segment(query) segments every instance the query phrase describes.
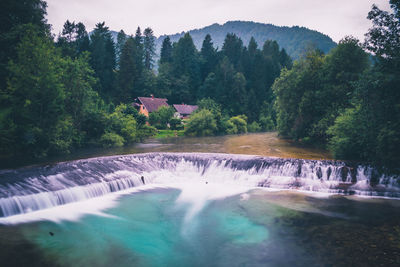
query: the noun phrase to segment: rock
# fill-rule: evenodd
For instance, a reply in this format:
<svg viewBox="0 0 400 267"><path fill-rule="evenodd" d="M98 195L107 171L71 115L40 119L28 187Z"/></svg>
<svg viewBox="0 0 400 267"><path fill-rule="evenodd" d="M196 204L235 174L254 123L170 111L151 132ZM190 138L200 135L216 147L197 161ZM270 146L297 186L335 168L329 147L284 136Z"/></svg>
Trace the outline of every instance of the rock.
<svg viewBox="0 0 400 267"><path fill-rule="evenodd" d="M340 175L343 182L346 182L348 174L349 171L347 167L342 167L340 170Z"/></svg>
<svg viewBox="0 0 400 267"><path fill-rule="evenodd" d="M318 167L316 173L317 177L320 179L321 179L323 174L322 173L321 167Z"/></svg>
<svg viewBox="0 0 400 267"><path fill-rule="evenodd" d="M330 176L332 172L332 171L331 167L328 167L327 172L327 180L329 180Z"/></svg>
<svg viewBox="0 0 400 267"><path fill-rule="evenodd" d="M357 168L350 168L351 182L353 183L357 183Z"/></svg>

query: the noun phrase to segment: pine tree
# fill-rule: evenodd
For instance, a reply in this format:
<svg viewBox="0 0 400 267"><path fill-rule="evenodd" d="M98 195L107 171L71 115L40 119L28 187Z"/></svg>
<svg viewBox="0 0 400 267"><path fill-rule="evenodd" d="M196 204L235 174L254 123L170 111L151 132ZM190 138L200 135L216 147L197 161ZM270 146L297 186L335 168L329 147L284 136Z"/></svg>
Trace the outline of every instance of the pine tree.
<svg viewBox="0 0 400 267"><path fill-rule="evenodd" d="M128 37L127 36L123 30L119 31L117 37L117 42L115 48L116 52L116 56L117 62L119 61L122 49L124 45L127 40Z"/></svg>
<svg viewBox="0 0 400 267"><path fill-rule="evenodd" d="M98 23L91 37L90 49L91 55L91 66L95 71L96 75L99 79L100 88L97 89L104 98L110 99L114 83L114 71L116 63L115 49L111 34L108 27L106 27L104 22L102 23Z"/></svg>
<svg viewBox="0 0 400 267"><path fill-rule="evenodd" d="M222 48L222 52L224 56L228 57L229 60L233 65L236 70L241 71L242 69L241 62L243 51L244 49L242 40L236 35L234 34L227 34Z"/></svg>
<svg viewBox="0 0 400 267"><path fill-rule="evenodd" d="M164 38L161 49L160 56L160 64L167 63L171 63L172 59L172 44L170 40L169 36L168 36Z"/></svg>
<svg viewBox="0 0 400 267"><path fill-rule="evenodd" d="M16 58L16 44L22 39L20 26L24 24L30 24L35 25L38 29L38 34L50 36L50 26L45 17L47 14L46 10L47 6L46 2L42 0L27 0L23 1L7 0L2 0L0 4L0 83L0 92L6 88L6 78L8 74L7 67L9 60Z"/></svg>
<svg viewBox="0 0 400 267"><path fill-rule="evenodd" d="M178 78L182 76L186 76L181 80L188 82L187 86L189 91L183 93L190 95L190 101L194 101L196 98L197 91L200 84L200 73L198 52L189 33L186 33L177 43L173 50L173 56L172 67L174 76Z"/></svg>
<svg viewBox="0 0 400 267"><path fill-rule="evenodd" d="M144 30L143 46L144 62L145 69L150 70L153 68L155 51L155 38L153 34L153 30L149 27Z"/></svg>
<svg viewBox="0 0 400 267"><path fill-rule="evenodd" d="M63 29L61 33L58 38L56 45L61 48L63 55L73 57L71 58L76 58L84 52L89 51L89 47L90 43L88 34L85 27L83 23L80 22L76 24L67 20L64 24Z"/></svg>
<svg viewBox="0 0 400 267"><path fill-rule="evenodd" d="M134 96L138 96L138 92L134 92L135 84L137 81L137 76L138 78L134 55L136 50L135 41L132 37L129 37L122 48L121 53L119 64L118 79L118 93L116 97L117 102L124 103L131 101Z"/></svg>
<svg viewBox="0 0 400 267"><path fill-rule="evenodd" d="M203 42L202 47L200 52L201 60L201 80L204 81L204 80L210 72L214 71L218 61L217 52L213 45L211 37L208 33Z"/></svg>

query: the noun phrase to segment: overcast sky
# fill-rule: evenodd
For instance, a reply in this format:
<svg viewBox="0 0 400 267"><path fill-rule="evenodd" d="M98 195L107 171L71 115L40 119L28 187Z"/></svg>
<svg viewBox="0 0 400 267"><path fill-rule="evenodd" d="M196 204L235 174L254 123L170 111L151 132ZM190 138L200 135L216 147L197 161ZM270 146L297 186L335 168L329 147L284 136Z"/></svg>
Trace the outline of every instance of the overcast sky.
<svg viewBox="0 0 400 267"><path fill-rule="evenodd" d="M241 20L275 24L279 26L291 26L295 25L307 27L329 35L335 42L347 35L352 35L362 40L371 23L366 18L368 12L374 2L382 9L389 10L389 0L157 0L47 0L48 6L48 22L53 25L53 33L57 34L61 31L63 23L67 20L84 23L88 31L91 31L96 23L104 21L110 29L118 31L122 29L127 33L134 33L138 26L152 28L156 36L175 33L203 27L215 23L221 24L231 20Z"/></svg>

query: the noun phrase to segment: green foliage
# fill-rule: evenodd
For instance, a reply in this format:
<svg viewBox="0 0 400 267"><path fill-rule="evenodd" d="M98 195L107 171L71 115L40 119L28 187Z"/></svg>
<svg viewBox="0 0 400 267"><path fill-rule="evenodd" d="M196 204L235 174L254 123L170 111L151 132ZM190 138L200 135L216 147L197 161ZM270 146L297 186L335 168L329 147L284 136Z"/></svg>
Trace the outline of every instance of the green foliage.
<svg viewBox="0 0 400 267"><path fill-rule="evenodd" d="M156 128L145 124L145 125L140 126L137 131L137 141L142 141L146 138L153 136L155 136L157 134L157 130Z"/></svg>
<svg viewBox="0 0 400 267"><path fill-rule="evenodd" d="M106 132L113 132L123 137L125 141L123 143L132 143L136 140L137 124L135 119L133 115L127 112L128 108L125 104L119 104L115 109L115 111L108 116L108 125Z"/></svg>
<svg viewBox="0 0 400 267"><path fill-rule="evenodd" d="M91 65L95 72L99 80L99 85L97 90L103 98L110 99L112 95L112 91L114 83L114 71L116 64L116 60L115 47L108 27L106 27L104 22L100 23L97 23L95 28L91 36L90 48L91 56Z"/></svg>
<svg viewBox="0 0 400 267"><path fill-rule="evenodd" d="M183 130L158 130L158 131L154 138L161 139L161 138L176 137L185 135Z"/></svg>
<svg viewBox="0 0 400 267"><path fill-rule="evenodd" d="M221 105L216 102L210 98L203 98L197 102L198 108L195 112L198 112L205 109L211 111L216 121L217 125L217 130L216 132L220 134L225 133L226 131L227 125L226 127L225 122L229 119L224 120L223 117L221 109Z"/></svg>
<svg viewBox="0 0 400 267"><path fill-rule="evenodd" d="M247 127L248 128L248 132L261 132L262 130L262 128L260 124L254 121L254 123L253 121L250 125L249 123Z"/></svg>
<svg viewBox="0 0 400 267"><path fill-rule="evenodd" d="M200 61L201 67L200 65L201 73L201 81L204 81L205 77L206 77L210 74L209 73L213 72L218 62L218 57L217 50L214 48L211 37L208 33L204 39L202 47L200 53Z"/></svg>
<svg viewBox="0 0 400 267"><path fill-rule="evenodd" d="M35 156L44 156L53 149L57 150L50 141L55 139L60 133L56 127L63 119L64 107L63 103L65 98L64 86L61 81L62 77L61 67L63 62L55 49L50 39L39 36L33 26L27 26L24 31L24 36L17 48L17 56L16 60L10 62L8 68L10 75L7 91L5 93L10 112L2 123L2 127L8 136L12 137L11 145L6 145L13 147L17 151L24 151L27 153L31 153ZM8 121L12 126L7 130L3 123Z"/></svg>
<svg viewBox="0 0 400 267"><path fill-rule="evenodd" d="M162 126L160 124L160 119L161 121L159 114L160 113L154 112L153 112L149 114L149 120L148 118L149 123L157 128L163 129L162 128ZM164 127L166 127L165 125Z"/></svg>
<svg viewBox="0 0 400 267"><path fill-rule="evenodd" d="M355 38L346 37L326 56L309 53L305 59L295 63L292 69L283 71L281 75L275 82L273 89L276 95L277 126L280 133L292 138L324 143L328 142L328 146L337 159L360 160L391 168L398 168L400 139L400 48L397 36L400 25L399 6L398 1L390 1L394 13L383 11L374 6L367 17L373 21L373 26L367 34L367 38L364 47L375 54L375 64L371 67L369 63L368 56Z"/></svg>
<svg viewBox="0 0 400 267"><path fill-rule="evenodd" d="M172 44L169 37L167 36L163 41L161 50L160 55L160 64L166 63L170 63L172 60Z"/></svg>
<svg viewBox="0 0 400 267"><path fill-rule="evenodd" d="M185 34L174 46L172 57L172 72L174 79L176 79L177 90L173 92L171 96L171 100L173 103L192 102L195 98L197 94L197 90L200 83L200 74L199 59L198 52L194 45L191 37L189 34Z"/></svg>
<svg viewBox="0 0 400 267"><path fill-rule="evenodd" d="M124 145L125 141L123 137L115 133L111 132L107 132L101 136L100 141L103 146L104 147L108 148L113 147L121 147Z"/></svg>
<svg viewBox="0 0 400 267"><path fill-rule="evenodd" d="M144 66L147 70L151 70L153 68L155 52L155 39L152 28L146 28L144 31L143 45L144 59Z"/></svg>
<svg viewBox="0 0 400 267"><path fill-rule="evenodd" d="M172 130L179 130L183 129L183 127L182 120L180 118L176 118L174 117L169 120L170 128Z"/></svg>
<svg viewBox="0 0 400 267"><path fill-rule="evenodd" d="M57 41L56 46L60 48L64 56L68 56L74 58L78 57L83 53L89 50L89 43L90 43L88 34L85 27L83 23L79 22L80 23L70 22L68 19L64 24L62 32L58 37Z"/></svg>
<svg viewBox="0 0 400 267"><path fill-rule="evenodd" d="M203 98L197 102L198 108L199 110L204 109L210 110L211 111L215 114L216 113L221 113L221 105L220 105L213 100L214 99L208 98Z"/></svg>
<svg viewBox="0 0 400 267"><path fill-rule="evenodd" d="M5 90L7 86L6 84L6 80L9 73L7 69L8 62L17 58L16 46L22 38L24 33L23 26L29 24L36 29L38 34L50 36L50 25L47 24L46 15L47 2L40 0L25 0L27 1L1 0L0 17L0 92Z"/></svg>
<svg viewBox="0 0 400 267"><path fill-rule="evenodd" d="M173 108L169 106L162 106L158 108L158 110L153 112L149 114L149 123L159 129L165 129L169 126L167 126L173 118L175 112L174 108Z"/></svg>
<svg viewBox="0 0 400 267"><path fill-rule="evenodd" d="M331 136L329 141L330 147L337 157L341 158L362 160L371 162L391 168L398 168L398 163L400 159L400 153L398 149L400 145L400 82L399 76L400 70L400 47L397 35L400 26L399 1L390 1L393 13L383 11L374 6L367 17L373 21L373 27L368 31L365 46L370 51L376 54L376 63L372 69L364 73L354 85L355 89L351 103L353 108L347 110L340 115L328 132Z"/></svg>
<svg viewBox="0 0 400 267"><path fill-rule="evenodd" d="M271 131L276 129L276 113L272 103L264 102L260 113L259 122L260 126L263 131Z"/></svg>
<svg viewBox="0 0 400 267"><path fill-rule="evenodd" d="M194 114L192 114L186 125L185 134L185 135L190 136L207 136L214 135L217 131L217 123L212 112L206 109L202 109Z"/></svg>
<svg viewBox="0 0 400 267"><path fill-rule="evenodd" d="M336 158L345 159L355 159L360 158L360 152L364 150L363 147L364 140L363 135L365 135L365 125L361 124L361 119L359 115L360 109L359 107L355 108L348 109L335 120L335 124L328 129L327 133L332 136L329 142L329 148L333 153Z"/></svg>
<svg viewBox="0 0 400 267"><path fill-rule="evenodd" d="M292 69L283 71L280 76L275 82L273 88L276 98L275 104L277 111L277 127L280 134L286 136L296 139L306 139L315 142L325 143L328 137L326 133L327 129L333 124L336 117L346 108L350 107L351 98L354 91L354 82L358 80L360 76L368 67L368 56L362 49L357 40L351 37L345 37L326 57L317 51L309 51L305 58L295 63Z"/></svg>
<svg viewBox="0 0 400 267"><path fill-rule="evenodd" d="M128 38L128 37L122 29L119 33L118 31L117 39L117 43L115 44L116 56L118 65L119 67L120 58L122 51L123 48Z"/></svg>
<svg viewBox="0 0 400 267"><path fill-rule="evenodd" d="M299 59L303 54L308 45L313 44L318 49L327 54L336 44L329 36L313 30L303 27L296 26L290 27L282 27L273 25L248 21L229 21L221 25L215 24L199 29L189 31L198 50L202 47L202 43L206 35L209 34L214 41L214 46L221 48L227 34L230 33L240 36L244 44L248 44L253 36L257 43L262 44L267 40L276 40L280 46L284 48L287 54L292 58ZM185 34L183 32L170 36L171 41L175 42ZM158 38L158 45L161 46L162 38Z"/></svg>
<svg viewBox="0 0 400 267"><path fill-rule="evenodd" d="M90 145L119 146L135 142L156 134L156 129L146 124L147 118L130 105L134 98L151 94L168 98L170 103L198 103L199 108L187 122L185 132L189 136L202 136L226 133L232 134L272 130L277 128L280 134L297 140L327 144L337 158L367 161L397 168L400 160L400 42L398 36L400 25L400 3L396 0L389 1L394 12L382 11L374 5L367 17L374 23L363 46L354 37L346 37L333 49L325 55L335 44L327 37L313 31L297 27L286 29L256 23L228 22L222 26L212 25L207 35L198 32L186 33L178 40L176 36L163 38L158 73L153 72L155 41L152 30L147 27L142 35L139 26L134 37L129 37L121 30L114 45L111 33L104 23L98 23L90 38L83 24L67 21L56 42L52 40L45 18L47 4L41 0L15 1L6 0L5 8L1 9L0 66L0 153L7 155L24 154L28 157L41 157L58 153L68 153L76 148ZM158 128L182 129L182 121L173 117L174 109L162 106L158 111L150 113L149 122ZM319 49L303 52L309 40L313 40ZM374 65L370 67L370 60L363 48L374 54ZM225 37L215 33L222 27L230 30ZM288 55L298 58L300 54L305 55L294 63ZM265 29L275 29L266 35ZM215 44L223 49L215 49Z"/></svg>
<svg viewBox="0 0 400 267"><path fill-rule="evenodd" d="M133 38L129 37L125 42L120 52L119 69L117 76L117 89L118 87L117 93L114 93L116 101L124 103L131 99L132 95L135 95L135 91L137 78L139 74L137 68L135 61L136 46Z"/></svg>
<svg viewBox="0 0 400 267"><path fill-rule="evenodd" d="M235 116L229 119L227 123L228 124L227 133L230 134L236 134L247 133L247 117L244 115L238 115L240 116Z"/></svg>

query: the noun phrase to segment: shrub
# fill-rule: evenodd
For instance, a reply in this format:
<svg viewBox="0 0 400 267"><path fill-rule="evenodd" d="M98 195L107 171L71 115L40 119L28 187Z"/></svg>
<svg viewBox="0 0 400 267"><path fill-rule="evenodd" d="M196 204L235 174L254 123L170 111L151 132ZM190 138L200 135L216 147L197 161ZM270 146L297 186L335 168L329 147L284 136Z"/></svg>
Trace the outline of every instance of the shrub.
<svg viewBox="0 0 400 267"><path fill-rule="evenodd" d="M228 134L247 133L247 121L246 123L247 117L244 115L238 115L240 116L235 116L230 118L228 121L228 127L227 132Z"/></svg>
<svg viewBox="0 0 400 267"><path fill-rule="evenodd" d="M157 134L157 129L151 126L147 125L142 125L137 131L137 140L141 140L140 141L147 137L154 136Z"/></svg>
<svg viewBox="0 0 400 267"><path fill-rule="evenodd" d="M104 148L105 147L121 147L124 145L125 141L123 137L113 132L107 132L101 136L100 141Z"/></svg>
<svg viewBox="0 0 400 267"><path fill-rule="evenodd" d="M187 123L185 131L185 135L192 136L208 136L213 135L216 133L217 129L217 124L215 119L213 115L209 110L204 109L197 112L191 116Z"/></svg>
<svg viewBox="0 0 400 267"><path fill-rule="evenodd" d="M174 130L178 130L182 128L183 128L183 127L181 119L177 118L171 118L169 122L170 126L170 129Z"/></svg>
<svg viewBox="0 0 400 267"><path fill-rule="evenodd" d="M261 127L260 124L254 121L253 123L252 121L252 123L247 126L249 127L247 127L249 132L259 132L261 131Z"/></svg>

